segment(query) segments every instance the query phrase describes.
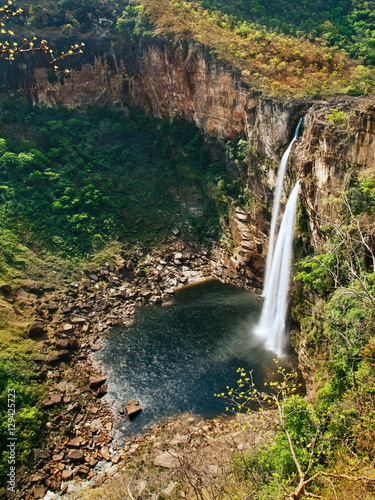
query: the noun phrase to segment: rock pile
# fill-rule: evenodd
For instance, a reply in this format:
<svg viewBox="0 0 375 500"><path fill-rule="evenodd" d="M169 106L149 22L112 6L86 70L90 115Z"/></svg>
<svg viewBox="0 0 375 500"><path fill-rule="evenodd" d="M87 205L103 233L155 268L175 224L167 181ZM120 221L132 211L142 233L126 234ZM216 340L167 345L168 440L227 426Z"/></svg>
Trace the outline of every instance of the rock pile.
<svg viewBox="0 0 375 500"><path fill-rule="evenodd" d="M152 255L145 255L140 251L132 253L126 251L112 263L107 262L83 274L81 280L68 282L65 291L44 288L41 284L34 283L12 292L8 288L3 292L11 295L9 299L17 309L29 308L34 311L35 320L28 331L28 336L41 342L38 356L34 357L35 369L40 381L49 380L49 392L40 404L50 412L48 448L34 452L36 473L23 483L22 499L40 498L46 489L63 493L68 481L76 477L94 478L96 465L102 461L106 462L105 472L97 477L97 485L115 472L128 455L136 451L136 444L130 443L120 452L110 445L113 439L112 431L113 419L111 408L100 400L108 391L105 375L97 371L89 357L90 353L100 349L103 333L108 327L118 324L131 325L136 309L140 306L167 303L173 293L180 287L214 277L230 283L236 280L235 271L228 272L231 266L225 264L223 254L220 263L213 262L208 252L201 249L187 248L180 242L175 242L173 246ZM139 412L141 408L132 401L127 408L129 417Z"/></svg>

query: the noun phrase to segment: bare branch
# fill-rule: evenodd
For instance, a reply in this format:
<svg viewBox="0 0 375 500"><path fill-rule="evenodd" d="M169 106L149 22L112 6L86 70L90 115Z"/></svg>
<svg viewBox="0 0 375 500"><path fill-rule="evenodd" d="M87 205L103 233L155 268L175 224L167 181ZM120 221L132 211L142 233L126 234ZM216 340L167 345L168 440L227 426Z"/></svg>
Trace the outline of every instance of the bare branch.
<svg viewBox="0 0 375 500"><path fill-rule="evenodd" d="M4 40L0 42L0 57L8 61L13 61L15 55L28 53L39 52L41 53L45 61L52 67L56 75L58 72L58 68L57 63L68 56L75 55L82 53L82 49L84 43L72 45L69 50L62 52L60 56L55 56L52 49L49 48L48 43L45 39L36 45L36 37L30 38L24 38L21 44L13 40L15 35L13 31L4 29L5 22L14 16L18 16L22 13L22 9L19 9L12 11L12 0L8 0L8 4L0 8L0 13L2 13L2 17L0 17L0 34L4 35ZM65 70L65 73L69 73L69 70Z"/></svg>

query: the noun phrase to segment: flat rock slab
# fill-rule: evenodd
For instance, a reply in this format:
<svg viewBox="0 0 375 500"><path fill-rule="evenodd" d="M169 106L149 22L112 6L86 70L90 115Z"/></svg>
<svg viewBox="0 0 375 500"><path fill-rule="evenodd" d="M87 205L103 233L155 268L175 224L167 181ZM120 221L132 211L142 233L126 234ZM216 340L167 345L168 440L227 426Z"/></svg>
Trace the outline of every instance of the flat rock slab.
<svg viewBox="0 0 375 500"><path fill-rule="evenodd" d="M45 489L43 485L37 485L35 486L34 486L32 491L34 500L35 499L38 499L44 497L45 493Z"/></svg>
<svg viewBox="0 0 375 500"><path fill-rule="evenodd" d="M118 472L118 466L116 465L112 465L105 471L107 476L107 477L111 477Z"/></svg>
<svg viewBox="0 0 375 500"><path fill-rule="evenodd" d="M131 406L137 406L139 405L139 401L134 399L131 399L133 400L129 400L127 403L127 406L133 405Z"/></svg>
<svg viewBox="0 0 375 500"><path fill-rule="evenodd" d="M76 437L71 439L70 439L67 444L68 446L75 447L79 447L81 445L82 439L81 437Z"/></svg>
<svg viewBox="0 0 375 500"><path fill-rule="evenodd" d="M55 342L55 346L57 350L65 350L74 349L78 347L78 343L76 338L74 336L73 338L67 339L59 339Z"/></svg>
<svg viewBox="0 0 375 500"><path fill-rule="evenodd" d="M50 454L48 450L46 450L34 449L34 457L38 459L48 459Z"/></svg>
<svg viewBox="0 0 375 500"><path fill-rule="evenodd" d="M33 283L25 287L26 291L28 292L39 296L43 294L44 292L44 286L39 283Z"/></svg>
<svg viewBox="0 0 375 500"><path fill-rule="evenodd" d="M68 456L69 460L76 461L80 461L84 459L84 453L80 450L75 450L71 452L69 452Z"/></svg>
<svg viewBox="0 0 375 500"><path fill-rule="evenodd" d="M154 465L157 466L165 468L175 468L179 467L180 463L178 454L174 452L163 452L156 456L154 460Z"/></svg>
<svg viewBox="0 0 375 500"><path fill-rule="evenodd" d="M60 394L54 393L50 393L42 402L43 406L45 407L49 407L55 405L53 404L57 404L61 403L62 399L62 395Z"/></svg>
<svg viewBox="0 0 375 500"><path fill-rule="evenodd" d="M107 446L103 446L100 451L100 453L104 460L108 461L110 460L110 456L109 449Z"/></svg>
<svg viewBox="0 0 375 500"><path fill-rule="evenodd" d="M68 480L72 478L73 476L73 471L67 469L62 471L61 476L62 480Z"/></svg>
<svg viewBox="0 0 375 500"><path fill-rule="evenodd" d="M96 390L105 383L106 379L106 377L102 377L98 376L100 377L90 377L89 381L89 385L90 389L95 390Z"/></svg>
<svg viewBox="0 0 375 500"><path fill-rule="evenodd" d="M132 418L134 417L142 411L142 408L138 406L126 406L125 408L128 416L130 417L128 418Z"/></svg>

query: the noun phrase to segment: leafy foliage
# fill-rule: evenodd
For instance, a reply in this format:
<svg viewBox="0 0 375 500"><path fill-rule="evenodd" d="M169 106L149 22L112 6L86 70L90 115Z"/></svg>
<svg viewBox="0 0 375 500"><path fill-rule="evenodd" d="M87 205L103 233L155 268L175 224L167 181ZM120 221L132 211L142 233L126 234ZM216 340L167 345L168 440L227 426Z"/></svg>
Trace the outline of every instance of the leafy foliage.
<svg viewBox="0 0 375 500"><path fill-rule="evenodd" d="M47 40L43 39L40 43L36 43L36 37L23 38L22 42L17 41L19 37L15 38L15 33L9 29L5 29L10 19L21 15L23 11L21 8L15 9L12 8L12 0L8 0L8 4L0 7L0 34L3 38L0 38L0 57L8 61L13 61L15 55L25 53L40 52L47 63L53 67L55 73L58 74L58 67L56 63L62 60L68 56L74 55L82 52L81 47L83 47L84 43L72 45L68 51L62 52L59 56L55 56L53 51L49 46ZM69 73L68 68L65 72Z"/></svg>
<svg viewBox="0 0 375 500"><path fill-rule="evenodd" d="M333 109L330 113L325 116L325 119L330 121L332 124L336 125L340 125L348 121L348 115L346 112L342 111L338 111L337 109Z"/></svg>
<svg viewBox="0 0 375 500"><path fill-rule="evenodd" d="M217 165L211 163L199 132L193 125L177 120L172 122L150 118L135 109L128 118L122 113L93 108L85 113L40 107L32 109L9 102L3 103L2 152L0 159L0 212L4 228L17 229L29 244L42 244L66 254L91 252L113 238L132 238L147 241L162 239L175 224L185 226L195 218L182 214L176 192L182 200L193 185L207 199L207 180L215 177ZM205 201L207 210L200 223L199 232L203 235L215 215L215 209ZM20 128L23 133L13 133Z"/></svg>
<svg viewBox="0 0 375 500"><path fill-rule="evenodd" d="M301 34L297 37L255 23L253 18L246 20L203 7L207 4L182 0L151 0L145 4L145 12L148 16L147 23L152 23L154 28L146 33L154 33L169 38L182 38L193 39L204 44L216 57L228 61L240 70L243 78L252 88L276 95L328 95L334 93L371 94L375 86L374 72L368 68L358 69L337 46L330 47L326 41L311 41Z"/></svg>
<svg viewBox="0 0 375 500"><path fill-rule="evenodd" d="M357 181L352 184L342 196L338 221L326 225L324 231L326 242L323 248L325 253L309 256L300 262L304 269L297 274L296 279L304 282L307 299L294 309L301 319L301 325L311 359L317 359L319 386L316 399L316 412L324 424L323 430L327 440L327 458L334 460L338 453L346 456L346 450L350 450L355 459L356 466L361 467L373 456L373 438L373 423L368 415L373 415L375 404L373 386L375 377L374 364L374 340L373 326L375 318L375 307L374 294L375 290L373 221L374 203L374 179L370 172L362 172ZM340 117L333 111L331 119L335 121Z"/></svg>
<svg viewBox="0 0 375 500"><path fill-rule="evenodd" d="M359 0L317 1L313 2L303 1L297 3L291 0L285 0L281 2L271 0L266 3L259 0L248 1L244 0L229 3L222 0L202 0L202 4L208 8L218 10L231 17L240 15L248 21L258 23L272 29L276 29L286 34L291 34L305 37L318 43L323 43L345 49L351 57L362 60L367 65L375 65L374 52L375 5L373 1Z"/></svg>
<svg viewBox="0 0 375 500"><path fill-rule="evenodd" d="M0 477L8 472L8 461L9 451L7 447L8 441L8 389L14 390L16 402L15 421L15 425L17 441L17 463L21 465L25 465L29 456L33 446L35 447L41 437L40 429L42 423L43 415L36 405L40 395L40 387L28 362L19 356L10 357L2 355L0 359L0 451L2 459L0 462Z"/></svg>
<svg viewBox="0 0 375 500"><path fill-rule="evenodd" d="M295 372L287 372L276 359L278 370L274 381L265 384L264 392L257 390L253 382L252 373L248 374L242 369L238 370L241 376L235 389L227 387L227 394L221 394L229 403L228 409L249 415L244 427L249 426L259 437L245 454L235 456L232 464L234 474L241 480L249 481L253 490L252 497L261 499L268 498L290 498L296 500L312 495L307 489L318 487L320 477L352 481L363 480L366 484L375 482L373 465L367 455L363 456L363 435L370 435L374 425L369 421L374 410L373 402L368 394L361 394L361 405L366 405L366 410L361 412L358 404L353 404L352 395L344 390L339 398L334 392L334 382L320 391L317 405L308 404L299 391ZM332 463L336 454L341 452L340 465L345 472L337 473L337 469L331 472ZM360 426L356 423L359 417L364 428L364 433L357 432ZM353 453L348 459L344 450L349 450ZM362 476L351 475L354 471ZM353 455L357 458L353 462Z"/></svg>

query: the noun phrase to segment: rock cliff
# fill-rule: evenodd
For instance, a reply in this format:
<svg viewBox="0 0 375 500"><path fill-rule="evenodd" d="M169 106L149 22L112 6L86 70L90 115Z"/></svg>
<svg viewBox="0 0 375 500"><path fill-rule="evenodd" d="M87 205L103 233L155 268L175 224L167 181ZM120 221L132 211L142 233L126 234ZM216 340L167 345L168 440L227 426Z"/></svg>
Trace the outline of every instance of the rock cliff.
<svg viewBox="0 0 375 500"><path fill-rule="evenodd" d="M302 190L309 216L309 229L313 245L319 245L319 220L335 216L335 206L332 201L359 169L369 168L375 161L375 107L372 99L354 98L339 98L327 101L312 98L289 100L260 95L241 80L240 72L217 59L203 46L187 41L170 42L155 40L149 42L112 44L106 39L86 43L87 48L81 59L72 60L70 76L58 81L35 55L29 63L14 61L2 72L1 81L3 92L16 87L17 93L30 99L35 103L41 102L79 108L91 105L107 105L125 109L132 104L139 105L154 115L161 117L181 116L196 123L208 139L224 143L238 135L248 140L250 147L248 175L244 179L253 195L253 203L248 215L252 238L243 228L242 216L235 209L232 227L238 258L253 267L256 260L259 273L261 269L260 258L267 248L261 243L267 239L270 210L271 190L275 183L275 173L282 153L290 140L299 117L304 116L302 135L295 144L290 161L289 178L292 183L297 176L302 177ZM339 123L325 118L334 109L342 110L347 118Z"/></svg>

